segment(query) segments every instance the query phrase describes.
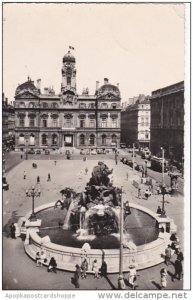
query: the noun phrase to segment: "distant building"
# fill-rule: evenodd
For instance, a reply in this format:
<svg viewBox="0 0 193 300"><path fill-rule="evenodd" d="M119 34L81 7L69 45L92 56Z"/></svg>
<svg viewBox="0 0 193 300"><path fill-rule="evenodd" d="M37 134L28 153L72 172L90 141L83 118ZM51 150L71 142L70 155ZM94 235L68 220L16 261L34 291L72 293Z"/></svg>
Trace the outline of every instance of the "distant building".
<svg viewBox="0 0 193 300"><path fill-rule="evenodd" d="M15 112L14 107L12 103L8 103L8 99L4 97L4 93L3 95L2 104L2 138L3 148L8 148L8 149L13 147L15 143Z"/></svg>
<svg viewBox="0 0 193 300"><path fill-rule="evenodd" d="M16 145L17 149L34 148L47 148L54 149L64 147L91 148L106 148L119 147L120 141L120 100L121 100L119 88L120 87L110 84L106 78L103 85L99 87L99 82L96 83L96 91L94 95L90 95L88 88L84 89L81 95L77 95L76 84L76 64L75 57L69 52L63 57L61 90L59 94L55 94L54 88L47 88L41 91L41 82L39 79L36 86L30 78L24 83L18 86L15 93L16 138Z"/></svg>
<svg viewBox="0 0 193 300"><path fill-rule="evenodd" d="M141 148L148 147L149 147L150 139L150 105L149 96L144 96L144 94L142 98L140 94L134 104L130 105L129 105L124 109L121 112L121 141L132 147L133 143L138 148L143 147Z"/></svg>
<svg viewBox="0 0 193 300"><path fill-rule="evenodd" d="M160 147L163 147L165 150L165 157L176 160L181 162L183 157L184 149L184 81L162 88L152 92L151 100L151 152L155 155L160 155L161 152Z"/></svg>

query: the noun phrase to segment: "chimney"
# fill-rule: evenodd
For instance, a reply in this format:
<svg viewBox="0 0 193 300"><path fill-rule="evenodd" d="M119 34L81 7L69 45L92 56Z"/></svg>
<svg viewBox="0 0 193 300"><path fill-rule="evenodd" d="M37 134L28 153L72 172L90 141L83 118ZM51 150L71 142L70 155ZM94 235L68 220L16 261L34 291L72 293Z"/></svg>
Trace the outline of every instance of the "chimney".
<svg viewBox="0 0 193 300"><path fill-rule="evenodd" d="M98 91L99 87L99 81L96 81L96 91Z"/></svg>
<svg viewBox="0 0 193 300"><path fill-rule="evenodd" d="M41 79L38 79L37 82L37 88L40 94L41 90Z"/></svg>
<svg viewBox="0 0 193 300"><path fill-rule="evenodd" d="M109 82L108 78L104 78L104 84L108 84L108 80Z"/></svg>
<svg viewBox="0 0 193 300"><path fill-rule="evenodd" d="M117 83L117 87L119 90L119 83Z"/></svg>

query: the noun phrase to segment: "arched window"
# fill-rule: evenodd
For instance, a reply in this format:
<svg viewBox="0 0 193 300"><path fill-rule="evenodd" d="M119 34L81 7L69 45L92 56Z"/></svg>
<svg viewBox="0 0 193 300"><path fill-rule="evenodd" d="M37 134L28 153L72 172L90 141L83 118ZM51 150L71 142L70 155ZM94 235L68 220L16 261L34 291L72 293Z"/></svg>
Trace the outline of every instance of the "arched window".
<svg viewBox="0 0 193 300"><path fill-rule="evenodd" d="M108 104L106 103L101 103L101 108L103 109L107 109L108 108Z"/></svg>
<svg viewBox="0 0 193 300"><path fill-rule="evenodd" d="M85 145L85 137L82 133L79 138L79 144L81 145Z"/></svg>
<svg viewBox="0 0 193 300"><path fill-rule="evenodd" d="M20 102L19 105L20 108L25 108L25 103L24 102Z"/></svg>
<svg viewBox="0 0 193 300"><path fill-rule="evenodd" d="M34 146L35 144L35 138L34 134L31 134L29 140L29 144L30 146Z"/></svg>
<svg viewBox="0 0 193 300"><path fill-rule="evenodd" d="M52 108L58 108L58 104L56 103L52 103Z"/></svg>
<svg viewBox="0 0 193 300"><path fill-rule="evenodd" d="M91 133L89 140L91 146L94 146L95 144L95 136L92 134Z"/></svg>
<svg viewBox="0 0 193 300"><path fill-rule="evenodd" d="M102 117L101 122L101 126L102 128L106 128L107 126L107 117Z"/></svg>
<svg viewBox="0 0 193 300"><path fill-rule="evenodd" d="M20 114L19 121L19 127L25 127L25 116L21 115Z"/></svg>
<svg viewBox="0 0 193 300"><path fill-rule="evenodd" d="M44 102L42 104L43 109L44 108L48 108L48 103Z"/></svg>
<svg viewBox="0 0 193 300"><path fill-rule="evenodd" d="M102 145L105 146L106 146L106 135L102 135Z"/></svg>
<svg viewBox="0 0 193 300"><path fill-rule="evenodd" d="M84 103L80 103L79 106L80 109L85 109L86 108L86 104Z"/></svg>
<svg viewBox="0 0 193 300"><path fill-rule="evenodd" d="M31 115L30 117L29 115L29 127L34 127L35 125L35 116Z"/></svg>
<svg viewBox="0 0 193 300"><path fill-rule="evenodd" d="M57 115L53 115L52 118L52 125L53 127L57 127L58 125L58 116Z"/></svg>
<svg viewBox="0 0 193 300"><path fill-rule="evenodd" d="M95 126L95 119L94 118L90 118L89 122L89 126L90 128L94 128Z"/></svg>
<svg viewBox="0 0 193 300"><path fill-rule="evenodd" d="M29 108L34 108L35 107L35 103L34 102L30 102L29 104Z"/></svg>
<svg viewBox="0 0 193 300"><path fill-rule="evenodd" d="M52 137L52 145L57 145L58 143L58 136L55 134L53 134Z"/></svg>
<svg viewBox="0 0 193 300"><path fill-rule="evenodd" d="M117 136L116 135L112 135L112 143L117 143Z"/></svg>
<svg viewBox="0 0 193 300"><path fill-rule="evenodd" d="M117 108L117 104L116 103L112 103L111 105L112 109L116 109Z"/></svg>
<svg viewBox="0 0 193 300"><path fill-rule="evenodd" d="M47 145L47 135L46 134L42 134L42 145Z"/></svg>
<svg viewBox="0 0 193 300"><path fill-rule="evenodd" d="M117 117L112 117L112 128L117 128Z"/></svg>

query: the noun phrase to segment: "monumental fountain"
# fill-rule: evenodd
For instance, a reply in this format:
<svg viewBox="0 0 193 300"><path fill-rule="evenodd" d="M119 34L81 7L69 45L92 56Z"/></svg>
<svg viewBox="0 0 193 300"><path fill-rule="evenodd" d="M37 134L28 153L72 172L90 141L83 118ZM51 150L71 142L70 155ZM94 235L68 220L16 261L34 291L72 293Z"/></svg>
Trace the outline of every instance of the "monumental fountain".
<svg viewBox="0 0 193 300"><path fill-rule="evenodd" d="M106 164L98 161L98 165L94 167L92 175L83 192L79 193L70 188L65 188L61 191L62 199L55 202L40 206L35 209L37 220L30 221L30 212L26 217L25 228L26 226L26 237L24 245L26 253L34 260L36 252L43 250L46 254L48 261L53 255L56 259L58 268L73 271L76 264L80 264L83 258L87 257L89 265L89 271L91 271L92 262L97 258L99 265L104 260L106 261L109 273L115 273L119 272L120 223L121 209L121 201L123 201L122 189L111 184L109 176L113 171L108 168ZM162 262L165 249L169 242L170 234L176 231L176 226L170 218L163 218L144 207L129 202L129 212L125 205L123 216L124 216L123 229L123 271L128 271L129 264L135 264L137 269L143 269L158 264Z"/></svg>

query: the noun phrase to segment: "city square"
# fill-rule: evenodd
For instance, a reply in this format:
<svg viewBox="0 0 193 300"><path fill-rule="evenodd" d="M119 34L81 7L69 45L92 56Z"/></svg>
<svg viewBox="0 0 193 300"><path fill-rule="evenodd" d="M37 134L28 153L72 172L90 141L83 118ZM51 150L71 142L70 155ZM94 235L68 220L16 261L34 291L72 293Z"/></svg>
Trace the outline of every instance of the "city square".
<svg viewBox="0 0 193 300"><path fill-rule="evenodd" d="M2 287L3 291L36 290L71 291L118 290L175 291L188 290L191 286L191 221L191 207L189 162L190 158L189 147L190 100L188 80L185 76L185 37L187 40L189 8L188 4L178 3L153 4L119 3L104 4L70 3L38 3L3 4L4 39L4 77L2 99L2 232Z"/></svg>
<svg viewBox="0 0 193 300"><path fill-rule="evenodd" d="M65 187L71 187L77 191L81 191L88 181L93 168L98 162L98 160L104 160L107 165L114 170L113 175L114 184L118 186L123 186L124 193L124 201L129 198L129 201L146 207L155 212L156 212L158 205L162 206L162 195L153 195L146 201L143 196L139 200L137 190L133 185L133 180L140 181L142 175L138 172L133 170L127 166L123 166L120 161L121 157L130 156L123 150L121 150L118 164L115 163L114 155L101 156L89 156L85 162L77 150L72 156L72 160L67 160L64 155L54 154L48 158L34 157L29 156L28 160L21 160L18 165L9 171L7 175L7 179L10 184L9 190L4 192L4 204L3 209L4 231L4 289L25 289L29 288L43 289L47 289L47 279L52 281L52 289L73 289L76 287L70 282L72 273L64 271L58 271L57 276L62 276L61 279L54 277L55 275L47 274L46 267L40 268L36 268L36 263L27 256L24 250L24 242L19 237L15 240L10 239L9 234L9 227L12 222L17 222L20 217L24 217L31 209L32 203L31 198L26 197L25 192L33 185L37 188L37 176L40 176L40 182L41 196L35 199L35 207L61 199L60 190ZM178 228L177 232L180 239L180 246L183 247L183 232L184 228L183 223L183 194L179 193L175 196L166 196L166 207L167 215L173 219ZM148 269L140 270L137 282L138 289L159 289L159 274L161 267L164 263L151 268L151 273ZM109 274L108 280L94 280L91 272L86 280L80 281L80 289L117 289L117 284L118 274ZM172 281L172 275L174 272L174 268L172 264L169 269L171 280L168 280L168 289L181 289L183 285L183 281ZM26 263L31 269L31 275L26 277L26 271L24 266L23 272L18 272L19 268L22 268ZM47 181L47 176L49 172L51 176L51 182ZM42 275L43 277L48 276L46 281L39 279ZM33 169L32 164L37 163L37 168ZM26 173L26 180L23 179L24 170ZM88 173L85 175L85 168L88 168ZM58 158L55 166L55 159L58 155ZM18 177L21 183L17 185ZM18 268L14 264L19 264ZM175 254L172 259L175 260ZM80 170L82 174L80 178Z"/></svg>

